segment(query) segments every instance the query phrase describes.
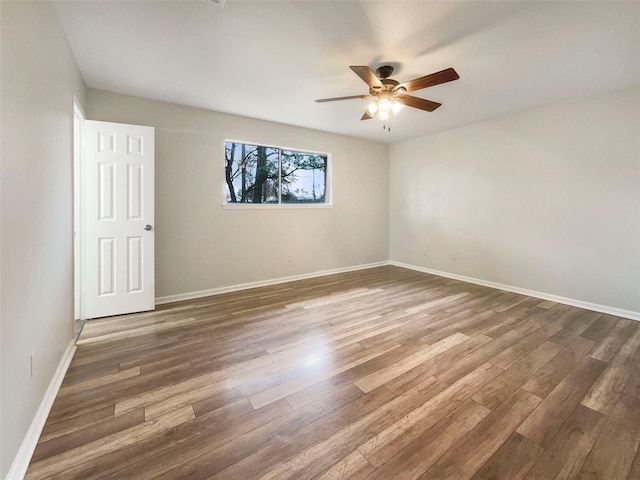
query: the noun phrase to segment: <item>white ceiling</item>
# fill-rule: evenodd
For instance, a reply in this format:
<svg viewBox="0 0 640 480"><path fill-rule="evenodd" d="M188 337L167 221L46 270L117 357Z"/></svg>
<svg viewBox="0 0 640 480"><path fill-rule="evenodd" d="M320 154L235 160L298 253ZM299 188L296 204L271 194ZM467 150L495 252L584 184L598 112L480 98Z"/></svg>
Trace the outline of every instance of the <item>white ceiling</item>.
<svg viewBox="0 0 640 480"><path fill-rule="evenodd" d="M387 142L398 141L547 105L558 101L608 91L640 83L640 2L586 2L328 1L253 1L227 0L223 7L200 0L170 1L54 1L54 5L86 82L90 87ZM397 67L392 77L402 82L452 66L460 74L460 80L419 91L414 94L444 104L432 114L407 107L392 122L392 132L383 131L380 120L359 121L368 100L361 99L319 104L314 99L367 93L367 86L347 66L368 65L374 69L384 63Z"/></svg>

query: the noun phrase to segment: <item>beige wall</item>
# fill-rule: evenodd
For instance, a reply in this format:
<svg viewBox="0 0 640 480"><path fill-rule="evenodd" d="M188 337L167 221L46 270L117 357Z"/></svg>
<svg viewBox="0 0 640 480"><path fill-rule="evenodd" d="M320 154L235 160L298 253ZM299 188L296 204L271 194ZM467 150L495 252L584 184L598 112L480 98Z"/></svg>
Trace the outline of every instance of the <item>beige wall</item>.
<svg viewBox="0 0 640 480"><path fill-rule="evenodd" d="M0 479L5 477L66 348L73 336L72 229L72 147L73 95L84 101L84 85L62 29L49 2L4 2L0 3L1 29L1 94L0 242L0 279L1 283L0 332L1 344ZM35 377L30 378L30 353L36 351Z"/></svg>
<svg viewBox="0 0 640 480"><path fill-rule="evenodd" d="M390 155L390 257L394 261L640 313L640 92L637 87L600 96L576 100L392 145Z"/></svg>
<svg viewBox="0 0 640 480"><path fill-rule="evenodd" d="M155 126L156 133L156 294L160 297L383 261L388 260L388 145L248 118L89 89L87 101L87 115L90 119ZM224 202L224 139L229 139L332 153L333 209L271 209L231 210L220 207ZM287 254L293 255L294 262L287 262Z"/></svg>

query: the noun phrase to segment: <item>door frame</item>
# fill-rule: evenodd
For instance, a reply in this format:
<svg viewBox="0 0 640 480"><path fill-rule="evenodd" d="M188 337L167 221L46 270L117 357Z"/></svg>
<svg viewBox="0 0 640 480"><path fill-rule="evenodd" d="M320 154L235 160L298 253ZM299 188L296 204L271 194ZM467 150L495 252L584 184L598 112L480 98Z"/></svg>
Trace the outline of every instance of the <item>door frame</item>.
<svg viewBox="0 0 640 480"><path fill-rule="evenodd" d="M78 99L74 95L73 100L73 197L72 201L73 219L73 261L74 331L85 321L95 317L95 312L88 308L94 305L87 300L87 286L92 280L91 272L88 272L87 255L91 250L87 245L89 220L86 218L88 205L90 205L86 198L87 188L91 186L90 180L86 178L89 166L87 164L88 159L86 147L92 143L87 141L87 124L88 120ZM150 129L152 141L150 147L152 160L154 159L155 145L154 147L155 131L154 127L113 123L115 125ZM151 265L153 265L154 250L152 241L151 247L146 247L144 251L151 251ZM140 311L155 310L155 295L153 295L151 307ZM152 162L151 190L153 193L153 176L154 166ZM155 280L151 285L151 290L155 290ZM148 224L144 231L154 228ZM153 202L151 202L151 211L153 217ZM153 280L153 275L146 275ZM150 224L155 223L150 218ZM139 310L131 310L132 313Z"/></svg>
<svg viewBox="0 0 640 480"><path fill-rule="evenodd" d="M73 225L74 291L74 320L85 320L84 297L84 262L85 258L84 245L84 149L85 142L84 137L84 124L86 117L78 100L74 95L73 100L73 212Z"/></svg>

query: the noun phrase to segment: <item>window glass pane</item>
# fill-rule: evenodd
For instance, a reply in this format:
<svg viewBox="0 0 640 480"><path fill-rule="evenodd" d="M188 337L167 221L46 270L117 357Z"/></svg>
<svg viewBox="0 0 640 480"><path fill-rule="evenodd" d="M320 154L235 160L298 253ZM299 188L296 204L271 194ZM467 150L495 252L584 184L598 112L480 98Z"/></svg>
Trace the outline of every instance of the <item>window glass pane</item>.
<svg viewBox="0 0 640 480"><path fill-rule="evenodd" d="M277 148L226 141L225 146L225 163L226 199L228 203L278 203L278 150Z"/></svg>
<svg viewBox="0 0 640 480"><path fill-rule="evenodd" d="M326 156L312 154L301 152L282 150L282 203L325 203L326 178L327 160Z"/></svg>

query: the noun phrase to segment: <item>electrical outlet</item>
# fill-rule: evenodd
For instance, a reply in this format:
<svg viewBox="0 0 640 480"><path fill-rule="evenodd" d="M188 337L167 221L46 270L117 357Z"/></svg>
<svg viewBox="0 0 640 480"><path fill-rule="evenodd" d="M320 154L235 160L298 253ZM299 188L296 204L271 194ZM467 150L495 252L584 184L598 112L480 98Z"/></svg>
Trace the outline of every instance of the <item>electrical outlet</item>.
<svg viewBox="0 0 640 480"><path fill-rule="evenodd" d="M457 253L453 253L451 259L452 257L452 261L457 261L457 255L458 255Z"/></svg>
<svg viewBox="0 0 640 480"><path fill-rule="evenodd" d="M428 251L429 250L425 249L423 251L423 256L428 256Z"/></svg>
<svg viewBox="0 0 640 480"><path fill-rule="evenodd" d="M287 256L287 260L289 263L293 262L293 256L292 254L288 254Z"/></svg>

